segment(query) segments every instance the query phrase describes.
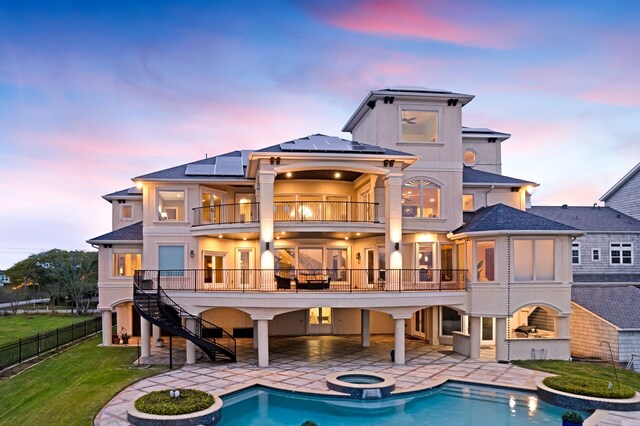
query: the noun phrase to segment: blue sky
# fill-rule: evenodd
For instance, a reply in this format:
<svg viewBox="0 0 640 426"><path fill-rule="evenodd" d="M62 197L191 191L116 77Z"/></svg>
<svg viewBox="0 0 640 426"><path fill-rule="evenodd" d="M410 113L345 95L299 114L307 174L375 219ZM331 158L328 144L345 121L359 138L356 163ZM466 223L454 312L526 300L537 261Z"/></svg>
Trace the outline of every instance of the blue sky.
<svg viewBox="0 0 640 426"><path fill-rule="evenodd" d="M133 176L238 148L257 148L317 132L338 135L348 117L368 91L393 85L419 85L476 94L476 99L463 109L463 125L494 128L514 135L503 146L503 173L542 183L534 195L534 204L590 205L640 160L640 26L640 1L585 2L435 1L271 2L33 2L0 1L0 160L3 178L0 182L0 197L8 208L0 209L0 268L5 268L32 252L53 248L90 248L84 241L110 230L110 206L99 195L128 187Z"/></svg>

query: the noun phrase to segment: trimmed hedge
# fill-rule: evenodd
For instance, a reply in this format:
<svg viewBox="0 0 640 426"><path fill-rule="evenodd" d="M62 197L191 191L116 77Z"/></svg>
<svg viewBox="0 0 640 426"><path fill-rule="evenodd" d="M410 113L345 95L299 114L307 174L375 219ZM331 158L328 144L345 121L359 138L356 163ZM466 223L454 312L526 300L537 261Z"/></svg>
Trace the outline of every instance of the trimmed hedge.
<svg viewBox="0 0 640 426"><path fill-rule="evenodd" d="M135 402L135 407L138 411L149 414L162 415L174 415L187 414L204 410L210 407L214 404L214 397L208 393L203 391L191 389L178 389L181 395L177 398L172 398L169 393L170 389L151 392L139 398Z"/></svg>
<svg viewBox="0 0 640 426"><path fill-rule="evenodd" d="M612 389L608 389L609 381L605 380L586 377L560 375L558 376L548 377L543 380L544 385L556 390L573 394L600 398L621 399L631 398L635 395L635 391L631 387L624 385L620 385L620 389L614 382Z"/></svg>

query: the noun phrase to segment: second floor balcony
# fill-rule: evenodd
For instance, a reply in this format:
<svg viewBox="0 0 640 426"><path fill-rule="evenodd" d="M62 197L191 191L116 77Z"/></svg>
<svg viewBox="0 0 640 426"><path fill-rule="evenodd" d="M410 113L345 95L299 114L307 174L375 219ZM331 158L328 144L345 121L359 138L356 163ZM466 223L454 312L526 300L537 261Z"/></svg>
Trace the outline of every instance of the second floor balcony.
<svg viewBox="0 0 640 426"><path fill-rule="evenodd" d="M273 203L273 217L275 222L325 222L358 223L379 223L378 208L378 203L342 201L278 201ZM193 226L216 225L259 222L259 203L250 202L246 203L223 204L193 208Z"/></svg>

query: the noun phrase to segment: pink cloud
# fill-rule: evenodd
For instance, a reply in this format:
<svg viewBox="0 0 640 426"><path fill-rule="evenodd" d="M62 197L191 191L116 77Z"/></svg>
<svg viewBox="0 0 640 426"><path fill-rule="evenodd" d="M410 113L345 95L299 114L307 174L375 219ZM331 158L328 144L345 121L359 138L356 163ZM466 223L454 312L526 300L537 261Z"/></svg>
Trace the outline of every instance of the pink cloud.
<svg viewBox="0 0 640 426"><path fill-rule="evenodd" d="M360 0L352 8L342 9L316 7L312 8L312 12L329 24L347 30L362 33L386 36L424 39L469 46L503 49L512 47L516 44L516 40L520 35L514 27L503 22L498 25L489 25L485 22L481 26L461 19L463 10L458 10L449 17L444 13L440 13L437 2L423 2L407 1L399 2L391 0Z"/></svg>

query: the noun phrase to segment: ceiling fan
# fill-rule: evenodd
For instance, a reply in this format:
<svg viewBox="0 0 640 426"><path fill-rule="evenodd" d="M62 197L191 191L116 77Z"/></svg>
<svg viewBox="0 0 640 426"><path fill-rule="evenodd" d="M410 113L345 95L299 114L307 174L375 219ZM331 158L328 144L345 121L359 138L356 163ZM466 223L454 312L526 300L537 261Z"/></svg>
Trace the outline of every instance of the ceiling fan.
<svg viewBox="0 0 640 426"><path fill-rule="evenodd" d="M417 117L412 117L410 118L402 118L402 122L406 123L407 124L416 124L415 120L416 120Z"/></svg>

